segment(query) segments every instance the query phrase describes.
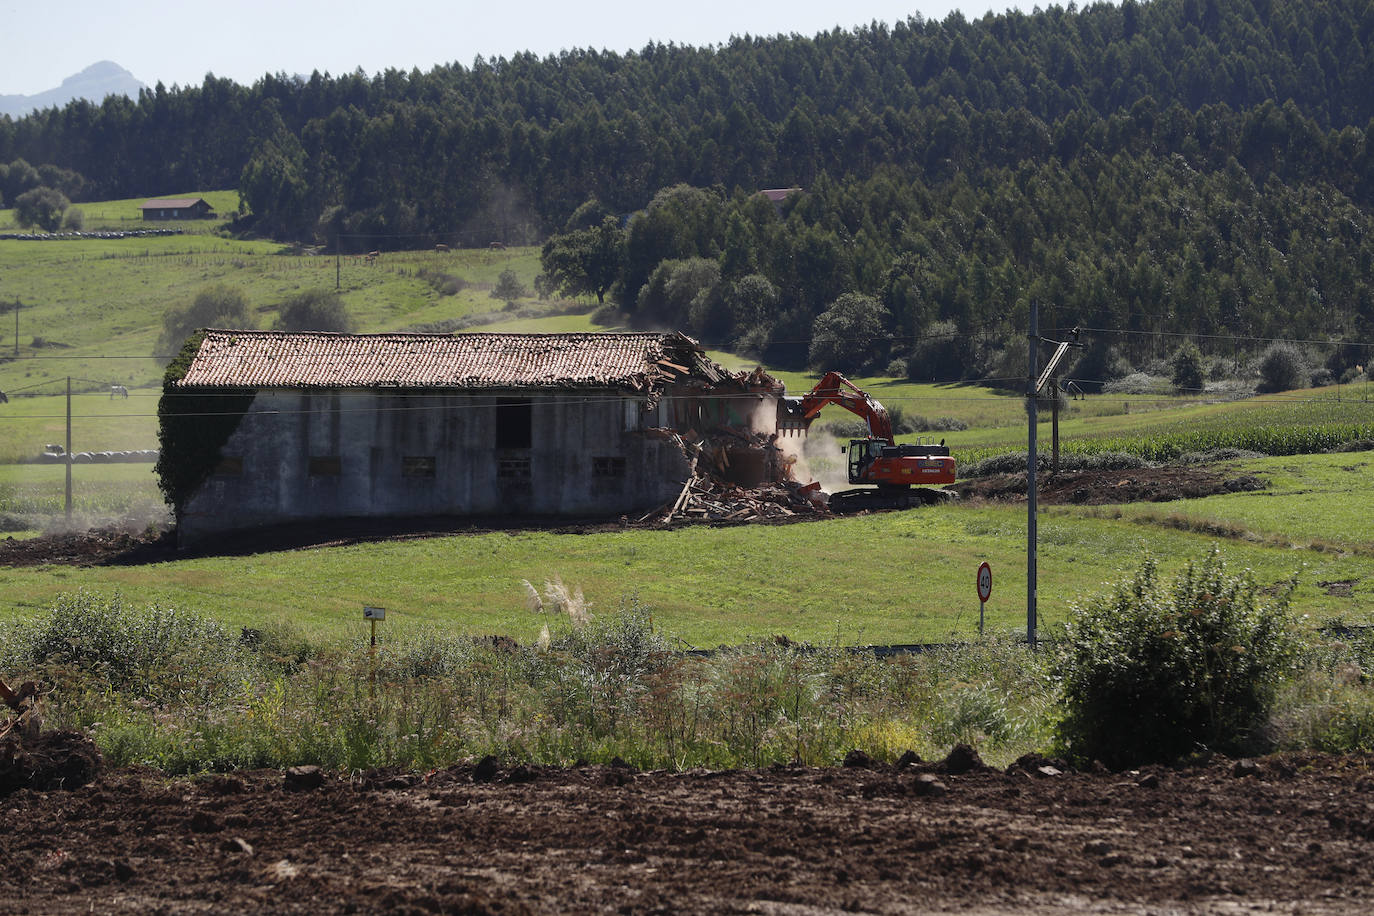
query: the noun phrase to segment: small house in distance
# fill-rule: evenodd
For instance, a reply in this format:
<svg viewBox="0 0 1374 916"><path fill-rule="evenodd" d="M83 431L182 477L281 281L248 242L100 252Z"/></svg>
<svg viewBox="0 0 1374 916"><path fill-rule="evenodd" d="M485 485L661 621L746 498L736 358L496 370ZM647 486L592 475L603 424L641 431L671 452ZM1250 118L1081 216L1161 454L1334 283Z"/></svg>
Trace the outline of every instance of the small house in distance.
<svg viewBox="0 0 1374 916"><path fill-rule="evenodd" d="M216 215L209 203L202 198L179 198L171 199L149 200L140 206L143 221L208 219L213 219Z"/></svg>
<svg viewBox="0 0 1374 916"><path fill-rule="evenodd" d="M430 516L615 516L654 509L678 496L693 467L683 438L725 427L758 435L774 424L784 385L761 369L733 374L708 358L697 342L679 333L467 334L350 334L212 330L193 338L166 384L160 408L163 447L159 471L175 505L180 541L187 546L224 531L331 518ZM205 464L189 471L181 462Z"/></svg>

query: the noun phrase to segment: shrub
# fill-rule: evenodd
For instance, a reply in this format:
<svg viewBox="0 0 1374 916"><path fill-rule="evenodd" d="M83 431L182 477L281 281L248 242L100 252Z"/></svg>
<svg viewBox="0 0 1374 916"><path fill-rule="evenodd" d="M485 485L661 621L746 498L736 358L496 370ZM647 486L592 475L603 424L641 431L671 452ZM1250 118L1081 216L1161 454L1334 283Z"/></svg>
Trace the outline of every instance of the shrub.
<svg viewBox="0 0 1374 916"><path fill-rule="evenodd" d="M158 344L160 353L174 354L194 331L207 328L246 329L254 327L246 297L241 290L226 284L217 284L201 289L187 306L170 308L163 316L163 332Z"/></svg>
<svg viewBox="0 0 1374 916"><path fill-rule="evenodd" d="M1168 393L1168 385L1162 378L1143 372L1134 372L1123 377L1109 381L1102 386L1102 393L1109 394L1123 394L1138 395L1161 394Z"/></svg>
<svg viewBox="0 0 1374 916"><path fill-rule="evenodd" d="M1174 388L1181 392L1200 392L1204 386L1204 373L1202 355L1197 346L1191 342L1186 342L1175 352L1171 365L1171 380Z"/></svg>
<svg viewBox="0 0 1374 916"><path fill-rule="evenodd" d="M467 281L461 277L426 268L420 268L416 275L432 287L439 296L453 296L467 287Z"/></svg>
<svg viewBox="0 0 1374 916"><path fill-rule="evenodd" d="M1184 465L1210 464L1225 461L1247 460L1264 457L1261 453L1247 449L1228 447L1221 447L1183 453L1176 459L1176 463Z"/></svg>
<svg viewBox="0 0 1374 916"><path fill-rule="evenodd" d="M614 327L624 323L624 315L615 304L606 304L596 309L591 315L590 319L593 324L603 327Z"/></svg>
<svg viewBox="0 0 1374 916"><path fill-rule="evenodd" d="M1106 384L1125 377L1131 373L1132 367L1108 342L1108 338L1101 336L1093 336L1086 351L1073 367L1069 375L1086 393L1101 393Z"/></svg>
<svg viewBox="0 0 1374 916"><path fill-rule="evenodd" d="M506 269L501 272L497 284L490 293L490 297L509 302L528 296L528 289L521 283L512 269Z"/></svg>
<svg viewBox="0 0 1374 916"><path fill-rule="evenodd" d="M158 405L159 454L155 468L160 488L167 503L179 517L186 502L210 475L221 459L221 449L238 426L257 393L233 389L198 389L193 392L176 389L177 383L184 378L204 338L204 333L197 333L188 338L164 373L163 392Z"/></svg>
<svg viewBox="0 0 1374 916"><path fill-rule="evenodd" d="M1148 557L1130 582L1119 586L1115 593L1074 609L1065 627L1057 665L1065 712L1055 731L1063 753L1078 760L1097 759L1115 768L1178 759L1203 748L1233 754L1253 751L1264 747L1269 713L1277 691L1296 654L1287 612L1292 583L1271 602L1265 602L1249 573L1231 574L1215 546L1200 564L1190 562L1170 586L1159 581L1155 561Z"/></svg>
<svg viewBox="0 0 1374 916"><path fill-rule="evenodd" d="M1261 382L1258 390L1265 393L1293 390L1303 386L1306 375L1306 366L1302 355L1294 345L1283 342L1278 342L1271 345L1262 356L1259 367Z"/></svg>
<svg viewBox="0 0 1374 916"><path fill-rule="evenodd" d="M175 702L233 691L253 667L240 642L215 621L170 607L133 607L117 594L106 596L83 592L60 596L46 617L42 617L25 634L10 661L34 669L76 669L95 676L99 683L122 693L154 702Z"/></svg>
<svg viewBox="0 0 1374 916"><path fill-rule="evenodd" d="M1060 453L1060 467L1061 471L1096 470L1115 471L1137 469L1151 466L1149 462L1139 456L1121 452L1106 452L1095 454ZM1027 452L1011 452L982 459L960 469L960 476L967 478L976 478L999 474L1024 472L1027 467ZM1046 472L1051 468L1052 456L1041 451L1038 455L1037 472Z"/></svg>
<svg viewBox="0 0 1374 916"><path fill-rule="evenodd" d="M305 290L288 299L281 305L278 318L273 326L273 330L292 331L324 331L349 333L355 329L355 324L338 291L323 289Z"/></svg>

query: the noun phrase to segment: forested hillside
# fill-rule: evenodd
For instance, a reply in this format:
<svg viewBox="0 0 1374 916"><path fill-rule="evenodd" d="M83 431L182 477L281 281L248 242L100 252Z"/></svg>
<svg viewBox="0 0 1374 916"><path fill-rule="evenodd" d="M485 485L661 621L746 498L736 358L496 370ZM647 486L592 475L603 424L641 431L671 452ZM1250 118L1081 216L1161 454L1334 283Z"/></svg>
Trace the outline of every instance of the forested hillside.
<svg viewBox="0 0 1374 916"><path fill-rule="evenodd" d="M630 55L576 50L542 59L527 55L404 73L265 77L249 88L208 76L200 87L147 90L137 101L80 102L0 125L0 163L22 158L79 172L88 197L124 197L237 185L252 217L242 225L285 239L384 247L538 241L569 231L548 250L549 283L602 295L644 320L684 325L714 343L731 343L787 360L859 358L824 347L862 340L864 361L911 357L928 367L921 340L959 341L954 367L924 375L988 375L1013 358L1031 297L1044 303L1052 321L1115 329L1262 337L1374 339L1374 158L1366 139L1374 124L1374 4L1357 0L1128 0L1124 3L885 25L808 37L739 38L715 49L656 44ZM776 208L755 191L800 187Z"/></svg>

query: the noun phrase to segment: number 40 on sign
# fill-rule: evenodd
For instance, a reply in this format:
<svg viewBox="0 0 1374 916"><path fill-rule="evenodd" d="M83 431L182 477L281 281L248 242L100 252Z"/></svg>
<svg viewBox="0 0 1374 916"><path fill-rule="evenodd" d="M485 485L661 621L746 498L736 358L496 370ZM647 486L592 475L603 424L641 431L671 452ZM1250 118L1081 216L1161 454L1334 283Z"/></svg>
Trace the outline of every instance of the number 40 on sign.
<svg viewBox="0 0 1374 916"><path fill-rule="evenodd" d="M984 561L977 570L977 591L980 603L979 633L981 638L984 630L984 620L985 604L989 600L992 589L992 576L989 564Z"/></svg>

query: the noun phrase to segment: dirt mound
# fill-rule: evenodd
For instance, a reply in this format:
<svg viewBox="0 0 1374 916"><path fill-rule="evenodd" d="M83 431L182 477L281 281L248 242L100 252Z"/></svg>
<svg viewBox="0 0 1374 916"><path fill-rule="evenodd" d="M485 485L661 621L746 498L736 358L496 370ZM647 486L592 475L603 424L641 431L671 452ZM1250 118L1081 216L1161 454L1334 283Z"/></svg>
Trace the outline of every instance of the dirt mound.
<svg viewBox="0 0 1374 916"><path fill-rule="evenodd" d="M178 780L145 770L111 771L76 792L17 792L5 798L0 893L6 912L42 914L100 911L185 913L220 912L575 913L937 913L1014 914L1187 913L1354 913L1374 910L1374 881L1367 868L1374 835L1368 802L1374 787L1374 758L1308 755L1240 763L1226 760L1136 773L1075 772L1042 758L1027 758L1003 772L984 768L939 775L865 759L865 766L673 773L602 765L559 769L488 762L417 774L394 771L332 775L310 792L287 790L280 770Z"/></svg>
<svg viewBox="0 0 1374 916"><path fill-rule="evenodd" d="M1166 467L1108 471L1086 470L1037 475L1037 498L1040 503L1096 505L1135 502L1156 502L1196 498L1225 493L1252 491L1265 488L1265 481L1252 475L1226 475L1201 467ZM997 474L999 475L960 481L950 487L964 500L975 498L1002 501L1024 501L1027 497L1026 474Z"/></svg>
<svg viewBox="0 0 1374 916"><path fill-rule="evenodd" d="M83 734L70 731L49 731L21 740L18 735L11 734L0 741L0 797L25 788L40 791L77 788L92 782L100 771L101 755L92 741Z"/></svg>
<svg viewBox="0 0 1374 916"><path fill-rule="evenodd" d="M169 532L161 531L133 530L118 525L93 528L85 531L52 533L26 539L0 538L0 566L22 567L49 564L84 566L105 565L124 565L165 561L176 556L174 536Z"/></svg>

